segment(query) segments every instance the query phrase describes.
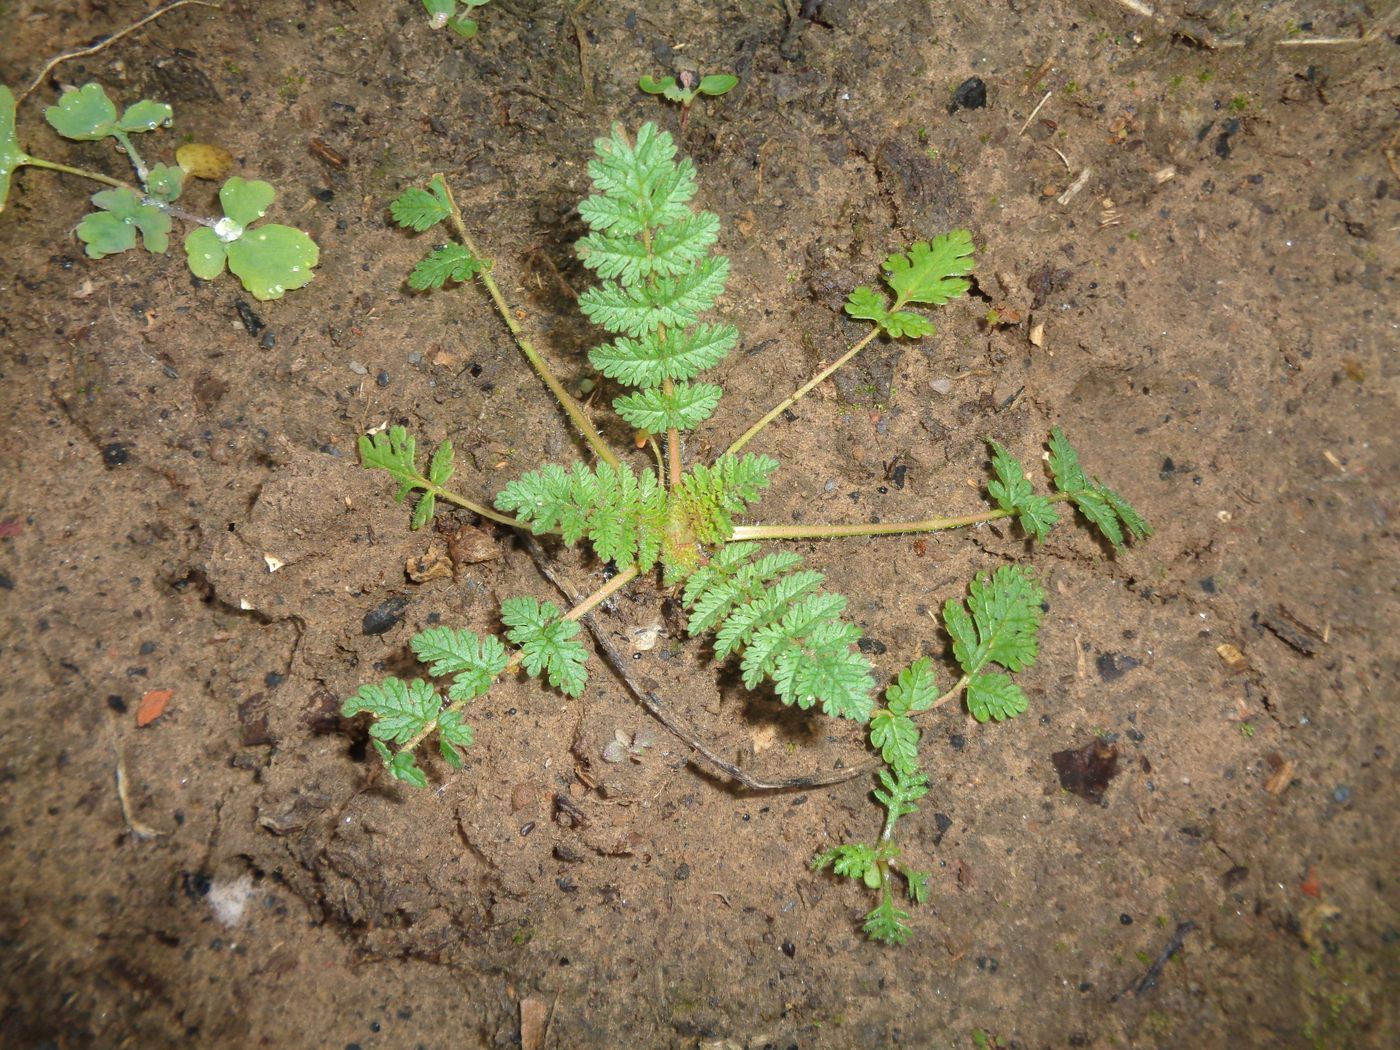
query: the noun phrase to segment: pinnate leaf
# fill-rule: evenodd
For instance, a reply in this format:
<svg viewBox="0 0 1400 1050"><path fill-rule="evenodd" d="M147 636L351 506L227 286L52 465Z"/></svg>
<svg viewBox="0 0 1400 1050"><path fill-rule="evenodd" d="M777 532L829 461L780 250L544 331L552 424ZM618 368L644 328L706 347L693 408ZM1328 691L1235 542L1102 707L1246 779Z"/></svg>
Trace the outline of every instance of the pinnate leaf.
<svg viewBox="0 0 1400 1050"><path fill-rule="evenodd" d="M1056 488L1068 494L1074 504L1089 522L1094 525L1117 551L1124 544L1124 529L1135 538L1141 539L1151 534L1151 528L1144 518L1119 494L1085 475L1076 452L1059 427L1051 431L1049 462Z"/></svg>
<svg viewBox="0 0 1400 1050"><path fill-rule="evenodd" d="M917 767L918 744L921 732L908 716L883 708L871 717L869 732L872 745L879 750L884 761L894 769L912 772Z"/></svg>
<svg viewBox="0 0 1400 1050"><path fill-rule="evenodd" d="M1005 720L1025 712L1028 707L1028 701L1020 687L1012 681L1010 677L999 672L972 674L967 687L966 698L969 711L980 723L990 719Z"/></svg>
<svg viewBox="0 0 1400 1050"><path fill-rule="evenodd" d="M343 717L350 718L362 712L370 713L375 718L370 731L377 740L404 743L434 724L442 706L441 699L426 680L416 679L406 682L391 676L382 682L362 685L355 695L345 701L342 708Z"/></svg>
<svg viewBox="0 0 1400 1050"><path fill-rule="evenodd" d="M509 598L502 604L501 619L508 629L507 638L521 647L523 668L531 675L545 673L550 684L570 696L576 697L582 694L587 680L586 651L576 637L580 629L576 622L562 619L560 610L551 602L541 602L529 597Z"/></svg>
<svg viewBox="0 0 1400 1050"><path fill-rule="evenodd" d="M616 411L632 427L654 433L661 433L671 429L692 430L712 415L724 391L718 385L705 383L675 383L670 394L658 389L648 389L616 399L613 404Z"/></svg>
<svg viewBox="0 0 1400 1050"><path fill-rule="evenodd" d="M988 492L1001 509L1015 514L1023 530L1035 539L1043 541L1051 528L1059 521L1059 515L1046 497L1035 494L1032 485L1026 478L1022 464L996 441L989 441L993 454L992 462L995 478L988 483Z"/></svg>
<svg viewBox="0 0 1400 1050"><path fill-rule="evenodd" d="M890 711L896 714L906 714L930 710L938 696L936 676L932 660L921 656L900 672L896 680L886 691L887 704Z"/></svg>
<svg viewBox="0 0 1400 1050"><path fill-rule="evenodd" d="M991 577L980 572L969 586L968 611L959 600L949 599L944 606L944 622L953 640L955 656L965 673L973 676L991 662L1017 672L1034 662L1037 650L1037 633L1042 612L1043 594L1028 571L1019 566L1002 566Z"/></svg>
<svg viewBox="0 0 1400 1050"><path fill-rule="evenodd" d="M418 658L429 666L429 673L438 677L453 675L455 680L447 693L453 701L469 700L485 694L507 665L508 659L504 646L493 634L481 637L468 630L437 626L414 635L411 645Z"/></svg>

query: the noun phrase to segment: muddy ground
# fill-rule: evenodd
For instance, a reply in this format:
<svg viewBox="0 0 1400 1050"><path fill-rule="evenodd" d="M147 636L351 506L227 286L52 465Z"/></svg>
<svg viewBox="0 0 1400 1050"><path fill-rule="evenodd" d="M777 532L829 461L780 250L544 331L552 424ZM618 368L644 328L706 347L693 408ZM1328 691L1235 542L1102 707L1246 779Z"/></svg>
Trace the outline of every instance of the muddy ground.
<svg viewBox="0 0 1400 1050"><path fill-rule="evenodd" d="M1384 3L1166 3L1156 19L1114 2L490 3L473 42L430 31L416 2L225 2L221 11L187 5L106 50L59 65L18 112L29 151L126 175L113 150L57 139L41 119L61 84L98 80L115 96L170 101L177 123L147 150L165 159L186 138L219 143L281 191L270 218L307 228L323 250L315 281L278 302L256 303L232 281L193 282L179 254L87 261L72 234L92 185L30 168L19 175L0 225L5 459L0 497L3 711L0 727L0 1043L7 1047L1351 1047L1393 1046L1397 1036L1396 741L1398 108L1400 44ZM794 545L846 595L884 676L921 651L949 659L935 610L977 571L1015 560L1034 567L1049 594L1039 662L1024 674L1031 713L997 726L945 709L926 726L932 794L901 830L908 855L935 875L903 950L864 941L865 890L808 870L814 852L879 830L868 781L771 795L736 790L697 767L602 668L583 702L513 679L482 704L466 771L430 762L431 790L413 792L376 775L362 725L338 718L340 699L384 672L412 673L408 637L432 621L489 629L502 596L557 596L509 534L490 533L486 560L416 585L404 565L432 542L356 458L357 435L388 420L463 450L457 483L478 498L577 445L478 287L420 297L404 281L424 245L391 225L386 204L405 186L445 171L523 326L571 383L587 378L592 332L572 303L589 278L571 254L592 140L614 120L678 127L678 111L636 89L637 77L690 67L742 77L732 94L696 104L683 138L734 269L722 312L743 330L742 349L717 371L728 395L692 449L711 453L863 333L839 308L889 251L960 225L975 235L978 293L941 311L935 339L876 347L759 443L786 464L761 520L888 520L981 510L989 435L1034 464L1051 425L1067 430L1090 468L1138 505L1156 532L1116 557L1078 523L1033 548L1010 529ZM635 662L705 741L760 775L795 776L864 759L859 728L784 712L671 631ZM136 20L136 2L5 3L2 79L19 88L55 53ZM1118 773L1097 803L1063 789L1051 756L1098 740L1116 749ZM646 582L604 621L620 645L665 619L660 585ZM645 728L660 737L636 762L604 763L605 744ZM956 87L974 75L986 84L986 105L948 111ZM597 584L597 563L555 551L577 586ZM396 598L401 612L385 633L366 633L365 614ZM138 728L141 697L169 689L164 714Z"/></svg>

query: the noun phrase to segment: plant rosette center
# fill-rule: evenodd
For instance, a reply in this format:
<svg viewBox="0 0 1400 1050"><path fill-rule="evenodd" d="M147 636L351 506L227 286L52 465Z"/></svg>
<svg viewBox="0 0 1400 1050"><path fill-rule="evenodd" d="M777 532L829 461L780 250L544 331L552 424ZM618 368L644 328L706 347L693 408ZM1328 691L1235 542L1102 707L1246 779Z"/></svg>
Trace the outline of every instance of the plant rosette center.
<svg viewBox="0 0 1400 1050"><path fill-rule="evenodd" d="M279 299L286 291L304 287L311 279L319 258L318 246L304 231L272 222L251 228L252 224L264 216L275 198L275 189L268 183L234 176L225 182L218 195L225 215L211 227L201 226L190 233L185 242L189 266L195 277L212 281L222 273L226 265L258 300Z"/></svg>

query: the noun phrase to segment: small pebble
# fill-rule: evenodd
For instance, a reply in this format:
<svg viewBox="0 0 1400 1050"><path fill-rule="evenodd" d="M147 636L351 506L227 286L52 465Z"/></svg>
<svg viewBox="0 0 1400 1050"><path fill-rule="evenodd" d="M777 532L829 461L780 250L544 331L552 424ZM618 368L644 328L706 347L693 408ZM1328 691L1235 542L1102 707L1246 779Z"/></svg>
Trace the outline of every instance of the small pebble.
<svg viewBox="0 0 1400 1050"><path fill-rule="evenodd" d="M367 367L363 364L357 361L349 361L348 367L351 372L358 375L367 375L368 371Z"/></svg>
<svg viewBox="0 0 1400 1050"><path fill-rule="evenodd" d="M930 385L934 392L940 395L946 395L951 391L952 385L952 381L947 378L941 378L933 381Z"/></svg>
<svg viewBox="0 0 1400 1050"><path fill-rule="evenodd" d="M379 387L387 387L390 383L390 374L385 370L381 370L376 377L376 382Z"/></svg>
<svg viewBox="0 0 1400 1050"><path fill-rule="evenodd" d="M415 366L421 363L423 356L421 352L415 351L408 354L407 360L409 364Z"/></svg>
<svg viewBox="0 0 1400 1050"><path fill-rule="evenodd" d="M824 492L831 492L835 490L836 486L836 482L833 480L827 480L824 484Z"/></svg>
<svg viewBox="0 0 1400 1050"><path fill-rule="evenodd" d="M1332 796L1335 801L1340 804L1345 804L1351 801L1352 793L1352 789L1347 785L1339 785L1332 791Z"/></svg>
<svg viewBox="0 0 1400 1050"><path fill-rule="evenodd" d="M1121 913L1119 919L1120 923L1125 926L1133 924L1133 918L1128 913Z"/></svg>

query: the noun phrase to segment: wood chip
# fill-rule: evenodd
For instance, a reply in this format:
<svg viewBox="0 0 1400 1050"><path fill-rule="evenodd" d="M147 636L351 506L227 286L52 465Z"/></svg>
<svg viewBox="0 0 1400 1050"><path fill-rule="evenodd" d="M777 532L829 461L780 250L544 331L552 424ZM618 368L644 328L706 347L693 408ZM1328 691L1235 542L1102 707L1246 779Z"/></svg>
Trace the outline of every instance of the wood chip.
<svg viewBox="0 0 1400 1050"><path fill-rule="evenodd" d="M1292 760L1285 759L1276 752L1272 752L1265 759L1274 771L1265 782L1264 787L1267 792L1276 796L1281 795L1291 782L1296 768Z"/></svg>
<svg viewBox="0 0 1400 1050"><path fill-rule="evenodd" d="M1228 643L1217 646L1216 651L1220 658L1233 673L1241 673L1249 669L1249 662L1238 647Z"/></svg>

